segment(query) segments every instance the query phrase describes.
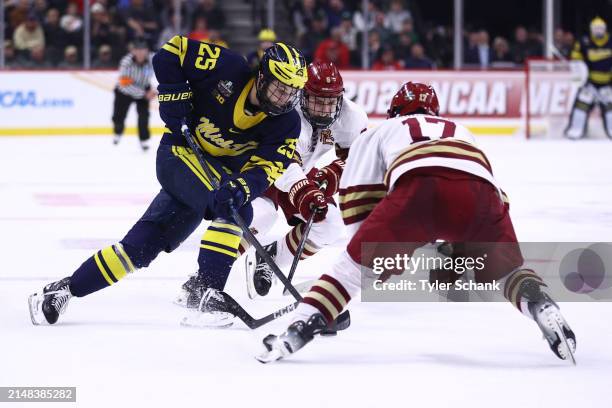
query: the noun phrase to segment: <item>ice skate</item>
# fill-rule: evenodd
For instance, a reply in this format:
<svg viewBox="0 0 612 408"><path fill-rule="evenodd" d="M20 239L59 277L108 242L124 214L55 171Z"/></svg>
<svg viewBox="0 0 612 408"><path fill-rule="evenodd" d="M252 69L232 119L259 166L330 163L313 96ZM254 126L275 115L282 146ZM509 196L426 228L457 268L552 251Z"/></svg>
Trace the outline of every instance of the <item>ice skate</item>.
<svg viewBox="0 0 612 408"><path fill-rule="evenodd" d="M67 307L69 300L73 296L69 288L70 276L63 279L49 284L44 287L41 295L37 293L30 295L28 300L31 319L34 325L49 324L55 324L59 317L59 315L64 313Z"/></svg>
<svg viewBox="0 0 612 408"><path fill-rule="evenodd" d="M274 277L273 271L269 264L257 253L254 254L255 262L253 262L253 257L248 255L245 259L246 268L247 291L250 299L253 299L258 296L266 296L271 288ZM275 259L277 252L277 244L275 242L264 247L267 253L274 259Z"/></svg>
<svg viewBox="0 0 612 408"><path fill-rule="evenodd" d="M313 339L315 335L320 334L327 328L327 324L321 313L316 313L309 318L307 322L300 320L291 324L285 332L278 336L270 334L263 339L263 343L267 351L255 357L257 360L263 363L267 363L276 361L295 353L302 348Z"/></svg>
<svg viewBox="0 0 612 408"><path fill-rule="evenodd" d="M115 134L113 138L113 143L114 145L118 145L120 143L122 136L121 134Z"/></svg>
<svg viewBox="0 0 612 408"><path fill-rule="evenodd" d="M576 349L576 338L574 333L569 326L562 315L558 306L545 294L542 299L538 301L528 303L528 309L541 330L551 349L556 356L563 360L569 360L574 364L576 364L574 353Z"/></svg>
<svg viewBox="0 0 612 408"><path fill-rule="evenodd" d="M193 292L188 296L186 304L187 308L191 309L190 313L182 319L181 325L192 327L215 328L226 328L232 326L235 315L229 311L222 291L213 288L209 288L203 283L202 279L196 276L193 281ZM196 307L192 307L197 298L200 299Z"/></svg>
<svg viewBox="0 0 612 408"><path fill-rule="evenodd" d="M140 143L140 145L143 151L145 152L149 150L150 146L150 140L141 140Z"/></svg>
<svg viewBox="0 0 612 408"><path fill-rule="evenodd" d="M578 140L584 137L583 132L579 129L569 128L564 132L565 137L571 140Z"/></svg>
<svg viewBox="0 0 612 408"><path fill-rule="evenodd" d="M196 308L199 306L201 299L201 294L195 292L197 272L188 276L188 280L183 283L179 293L175 299L173 303L179 306L191 308Z"/></svg>

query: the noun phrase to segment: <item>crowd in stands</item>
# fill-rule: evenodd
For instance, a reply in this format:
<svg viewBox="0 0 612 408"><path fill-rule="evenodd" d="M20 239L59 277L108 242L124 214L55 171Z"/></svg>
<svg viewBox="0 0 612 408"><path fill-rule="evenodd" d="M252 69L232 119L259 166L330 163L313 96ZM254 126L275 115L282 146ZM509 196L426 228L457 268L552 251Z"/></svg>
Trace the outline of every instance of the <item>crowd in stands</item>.
<svg viewBox="0 0 612 408"><path fill-rule="evenodd" d="M187 33L192 38L228 46L221 38L220 32L225 26L226 16L214 0L189 0L182 2L180 13L181 19L181 29L175 30L174 0L91 0L90 6L91 18L90 32L91 40L91 68L116 68L120 59L126 54L131 42L138 38L145 39L151 49L155 50L173 36L179 33ZM83 66L83 39L84 35L83 6L85 0L5 0L4 44L5 54L5 65L10 68L78 68Z"/></svg>
<svg viewBox="0 0 612 408"><path fill-rule="evenodd" d="M453 67L453 27L416 20L410 7L411 0L369 0L367 18L362 14L362 0L286 0L275 4L279 7L286 7L295 31L295 43L304 53L308 60L334 61L341 69L363 67L362 41L367 41L369 47L368 68L376 70L428 69ZM228 18L215 0L183 0L179 14L181 21L178 30L173 0L91 0L91 68L115 68L134 38L144 38L152 50L156 50L176 34L186 34L191 38L229 46L220 36ZM75 68L83 66L83 2L89 0L5 0L5 63L7 67L30 68ZM510 38L495 36L492 40L488 31L481 29L467 29L464 35L464 63L466 67L478 68L517 67L529 58L543 55L542 33L519 25ZM561 55L568 56L575 40L572 33L557 29L554 35L554 44Z"/></svg>

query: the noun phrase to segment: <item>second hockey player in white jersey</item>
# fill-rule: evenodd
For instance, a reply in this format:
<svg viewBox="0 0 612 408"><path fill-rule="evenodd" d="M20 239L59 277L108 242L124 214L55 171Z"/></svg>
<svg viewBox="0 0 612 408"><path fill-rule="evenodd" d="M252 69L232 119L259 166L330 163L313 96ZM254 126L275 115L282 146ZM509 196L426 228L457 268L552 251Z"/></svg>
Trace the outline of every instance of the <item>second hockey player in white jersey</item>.
<svg viewBox="0 0 612 408"><path fill-rule="evenodd" d="M308 78L300 104L301 130L294 157L295 162L289 165L282 176L259 198L253 201L254 218L249 228L258 235L266 234L275 222L278 215L277 208L280 207L292 229L282 238L264 247L282 270L288 268L291 264L303 235L305 223L315 212L314 223L309 233L300 259L305 259L315 254L324 247L345 238L344 226L340 212L333 198L337 191L349 148L359 135L367 129L368 117L362 108L344 96L343 79L334 63L315 62L308 65ZM256 253L246 260L247 268L247 286L250 298L268 295L272 282L273 273L269 265ZM194 277L184 283L176 303L192 308L198 307L200 299L190 291ZM329 151L334 151L336 158L319 170L315 166ZM243 238L238 252L243 253L250 247Z"/></svg>

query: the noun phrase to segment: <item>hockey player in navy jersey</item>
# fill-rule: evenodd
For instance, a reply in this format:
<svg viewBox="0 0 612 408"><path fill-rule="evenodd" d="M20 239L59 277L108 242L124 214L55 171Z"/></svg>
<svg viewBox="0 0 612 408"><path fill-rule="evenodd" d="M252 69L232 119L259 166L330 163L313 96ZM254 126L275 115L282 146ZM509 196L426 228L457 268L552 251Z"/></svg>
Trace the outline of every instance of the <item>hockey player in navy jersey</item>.
<svg viewBox="0 0 612 408"><path fill-rule="evenodd" d="M296 141L300 133L300 117L294 108L307 79L306 63L299 50L279 42L265 52L255 76L242 56L221 47L176 35L158 51L152 60L158 83L160 116L167 126L157 153L156 170L161 189L144 214L120 241L98 251L88 259L70 276L45 286L40 294L31 295L28 300L33 324L56 323L71 297L83 297L113 284L138 269L146 267L162 252L172 252L196 229L203 219L213 221L202 236L198 260L197 290L203 294L202 311L223 311L219 293L224 287L232 265L237 255L242 232L232 219L230 205L234 206L247 223L251 222L253 214L250 202L264 192L284 171L292 161ZM197 143L206 156L207 165L219 182L220 188L214 189L181 131L183 121L187 124Z"/></svg>

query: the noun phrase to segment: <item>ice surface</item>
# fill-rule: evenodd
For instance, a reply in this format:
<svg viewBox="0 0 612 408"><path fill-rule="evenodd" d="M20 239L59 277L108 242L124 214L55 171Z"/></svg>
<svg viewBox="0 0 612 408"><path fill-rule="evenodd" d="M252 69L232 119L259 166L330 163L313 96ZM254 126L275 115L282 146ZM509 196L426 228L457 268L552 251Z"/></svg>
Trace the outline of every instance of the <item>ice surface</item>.
<svg viewBox="0 0 612 408"><path fill-rule="evenodd" d="M104 137L36 137L28 138L0 138L0 248L0 386L77 386L77 407L137 406L148 407L375 407L394 406L417 407L541 407L610 406L606 395L612 382L612 304L562 304L562 310L578 336L577 368L554 358L535 325L507 304L450 304L446 303L352 304L353 326L337 337L315 341L290 360L266 367L255 360L263 335L281 330L284 321L251 332L240 325L227 330L190 329L178 326L184 311L171 303L183 279L196 268L197 247L204 225L175 253L160 255L149 269L138 272L114 286L84 299L73 299L59 325L52 327L32 327L27 310L27 296L48 282L71 274L94 250L119 240L144 210L159 188L155 178L154 153L142 154L135 138L126 138L116 148ZM511 138L487 138L478 140L492 162L496 175L511 199L511 211L519 239L526 241L612 241L612 143L608 141L522 141ZM247 299L241 268L231 275L227 290L256 317L289 303L276 286L272 297L253 301ZM326 254L302 263L296 281L316 277L338 250L329 249ZM275 234L283 233L283 223L276 223Z"/></svg>

